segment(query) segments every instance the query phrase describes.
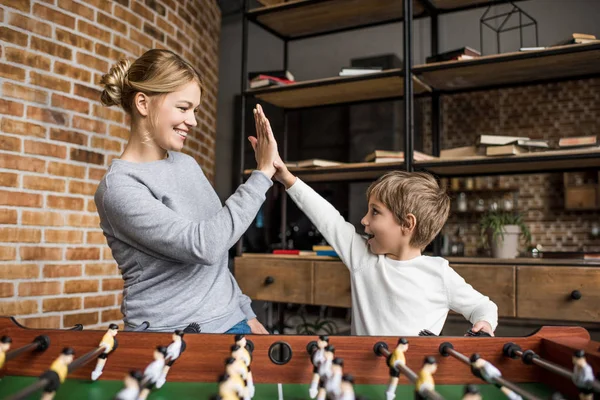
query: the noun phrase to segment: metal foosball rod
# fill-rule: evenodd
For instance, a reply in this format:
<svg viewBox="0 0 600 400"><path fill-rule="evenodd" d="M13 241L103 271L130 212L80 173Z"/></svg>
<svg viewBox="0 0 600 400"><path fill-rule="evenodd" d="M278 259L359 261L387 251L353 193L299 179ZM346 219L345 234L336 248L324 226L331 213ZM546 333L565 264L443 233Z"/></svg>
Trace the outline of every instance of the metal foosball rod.
<svg viewBox="0 0 600 400"><path fill-rule="evenodd" d="M503 378L499 370L489 362L480 358L478 354L473 354L470 358L455 350L451 342L443 342L439 347L439 353L445 357L451 356L466 364L471 367L471 371L473 375L489 383L496 384L500 388L504 387L526 399L533 400L542 400L542 399L524 390L515 384ZM481 363L483 367L477 369L473 364L478 361Z"/></svg>
<svg viewBox="0 0 600 400"><path fill-rule="evenodd" d="M5 355L5 362L13 359L24 353L29 352L35 351L42 352L48 348L50 344L50 340L48 336L44 335L40 335L35 338L31 343L14 350L7 351ZM2 366L0 363L0 369Z"/></svg>
<svg viewBox="0 0 600 400"><path fill-rule="evenodd" d="M419 377L416 373L403 363L396 363L393 368L397 368L400 372L406 376L411 383L416 384L419 378ZM389 359L392 354L389 350L388 345L384 342L377 342L374 346L373 350L376 355ZM422 397L432 400L443 400L442 396L434 390L424 388L420 390Z"/></svg>
<svg viewBox="0 0 600 400"><path fill-rule="evenodd" d="M520 346L511 342L504 344L503 351L504 356L515 359L520 358L526 365L536 365L547 370L572 381L574 380L574 372L552 362L546 360L542 358L532 350L527 350L523 352ZM600 383L597 379L590 382L591 387L596 393L600 393Z"/></svg>

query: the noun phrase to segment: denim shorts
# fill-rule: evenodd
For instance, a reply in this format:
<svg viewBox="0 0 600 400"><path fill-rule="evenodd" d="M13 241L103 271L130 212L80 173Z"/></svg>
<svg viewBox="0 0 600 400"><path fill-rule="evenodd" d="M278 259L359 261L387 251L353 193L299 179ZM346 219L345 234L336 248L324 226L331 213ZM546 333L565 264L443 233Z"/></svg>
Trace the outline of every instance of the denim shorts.
<svg viewBox="0 0 600 400"><path fill-rule="evenodd" d="M251 329L246 319L244 319L225 332L225 334L252 334Z"/></svg>

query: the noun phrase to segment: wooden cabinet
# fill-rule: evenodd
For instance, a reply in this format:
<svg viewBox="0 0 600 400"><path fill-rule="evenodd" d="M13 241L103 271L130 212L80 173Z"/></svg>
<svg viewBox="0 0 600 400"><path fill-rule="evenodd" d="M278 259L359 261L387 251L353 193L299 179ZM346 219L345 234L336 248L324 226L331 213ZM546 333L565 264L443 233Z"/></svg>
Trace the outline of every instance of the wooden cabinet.
<svg viewBox="0 0 600 400"><path fill-rule="evenodd" d="M518 287L517 292L517 316L523 318L536 318L575 321L581 321L600 322L600 268L580 267L571 267L519 266L517 270Z"/></svg>
<svg viewBox="0 0 600 400"><path fill-rule="evenodd" d="M490 298L498 307L498 314L502 317L516 317L516 295L515 266L475 265L452 265L453 269L477 290Z"/></svg>

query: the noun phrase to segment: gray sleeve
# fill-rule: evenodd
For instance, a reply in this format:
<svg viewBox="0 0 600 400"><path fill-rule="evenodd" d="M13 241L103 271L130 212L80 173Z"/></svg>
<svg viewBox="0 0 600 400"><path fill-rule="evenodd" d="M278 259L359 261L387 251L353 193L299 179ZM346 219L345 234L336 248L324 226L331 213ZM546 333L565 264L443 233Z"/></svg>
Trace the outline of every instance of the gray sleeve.
<svg viewBox="0 0 600 400"><path fill-rule="evenodd" d="M142 251L159 254L177 261L212 265L218 262L238 240L251 224L266 196L266 192L273 183L265 174L255 170L246 183L240 185L234 194L228 198L224 205L212 218L198 222L184 218L166 206L152 195L144 185L135 185L108 187L102 199L102 204L113 234L118 239Z"/></svg>

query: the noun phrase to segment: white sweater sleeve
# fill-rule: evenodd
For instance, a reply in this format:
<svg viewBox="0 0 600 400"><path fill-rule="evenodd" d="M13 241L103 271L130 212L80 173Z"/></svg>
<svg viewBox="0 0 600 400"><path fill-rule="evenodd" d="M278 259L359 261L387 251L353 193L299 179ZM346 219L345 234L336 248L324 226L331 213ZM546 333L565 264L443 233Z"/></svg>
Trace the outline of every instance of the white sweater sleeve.
<svg viewBox="0 0 600 400"><path fill-rule="evenodd" d="M494 331L496 329L498 321L498 310L496 304L487 297L476 290L469 284L455 271L450 267L446 260L444 268L444 284L446 289L448 301L448 305L450 309L461 314L473 324L480 321L485 321L489 323Z"/></svg>
<svg viewBox="0 0 600 400"><path fill-rule="evenodd" d="M346 221L334 207L305 183L297 178L296 182L286 191L302 212L303 211L338 254L345 265L353 272L359 271L364 266L375 261L378 257L370 252L364 238L356 232L355 227Z"/></svg>

